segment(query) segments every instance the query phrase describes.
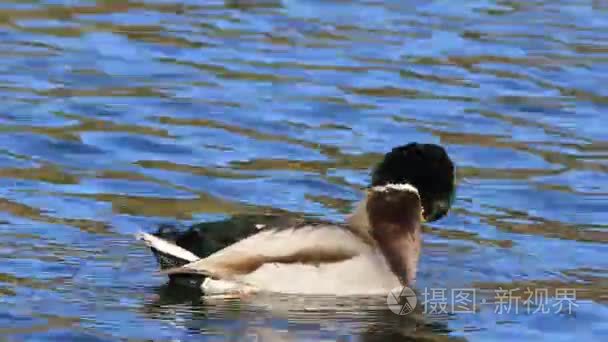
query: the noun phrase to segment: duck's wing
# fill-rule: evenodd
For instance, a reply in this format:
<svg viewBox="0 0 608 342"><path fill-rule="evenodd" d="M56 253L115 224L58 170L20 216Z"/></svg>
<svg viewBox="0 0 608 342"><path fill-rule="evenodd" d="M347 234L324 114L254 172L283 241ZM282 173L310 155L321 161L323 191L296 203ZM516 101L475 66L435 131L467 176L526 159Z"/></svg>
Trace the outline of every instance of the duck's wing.
<svg viewBox="0 0 608 342"><path fill-rule="evenodd" d="M183 266L167 270L162 273L171 274L199 274L221 279L228 279L234 276L250 273L267 264L300 264L317 265L348 260L370 249L372 245L370 241L346 226L322 224L318 225L305 225L297 228L264 230L225 248L205 258L190 263Z"/></svg>
<svg viewBox="0 0 608 342"><path fill-rule="evenodd" d="M311 220L292 215L264 214L239 214L225 220L199 223L191 226L185 230L172 225L164 224L159 226L156 232L149 234L138 233L138 238L143 241L149 246L159 265L161 270L182 266L192 261L192 255L196 256L196 260L207 256L258 232L265 229L272 229L280 227L299 226ZM181 249L185 250L191 254L184 253ZM188 259L182 256L188 254Z"/></svg>

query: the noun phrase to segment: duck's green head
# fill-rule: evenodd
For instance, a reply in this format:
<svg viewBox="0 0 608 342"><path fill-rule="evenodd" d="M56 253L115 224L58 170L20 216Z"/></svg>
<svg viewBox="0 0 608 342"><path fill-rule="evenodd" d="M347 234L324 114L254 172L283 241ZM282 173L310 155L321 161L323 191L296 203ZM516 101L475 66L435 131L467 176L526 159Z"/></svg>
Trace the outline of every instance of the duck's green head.
<svg viewBox="0 0 608 342"><path fill-rule="evenodd" d="M424 220L429 221L435 221L446 215L450 208L454 198L455 189L454 166L445 149L439 145L411 143L403 146L396 147L386 154L381 162L375 169L372 176L372 186L382 186L388 184L410 184L418 190L424 212Z"/></svg>

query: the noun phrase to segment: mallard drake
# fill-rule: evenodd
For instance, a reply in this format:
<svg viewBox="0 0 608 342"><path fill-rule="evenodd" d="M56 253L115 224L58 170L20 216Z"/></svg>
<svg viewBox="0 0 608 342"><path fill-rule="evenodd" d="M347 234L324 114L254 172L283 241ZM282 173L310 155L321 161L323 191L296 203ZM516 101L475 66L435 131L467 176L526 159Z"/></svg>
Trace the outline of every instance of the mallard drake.
<svg viewBox="0 0 608 342"><path fill-rule="evenodd" d="M454 166L444 149L438 145L410 143L393 149L385 155L372 174L372 183L361 202L342 225L324 222L310 223L305 222L285 227L262 228L256 227L207 255L198 255L160 237L145 233L138 235L153 251L158 258L164 273L173 276L197 277L203 279L201 290L207 294L220 294L264 291L281 293L347 295L385 293L400 285L414 285L421 246L421 222L433 221L445 216L449 209L454 195Z"/></svg>

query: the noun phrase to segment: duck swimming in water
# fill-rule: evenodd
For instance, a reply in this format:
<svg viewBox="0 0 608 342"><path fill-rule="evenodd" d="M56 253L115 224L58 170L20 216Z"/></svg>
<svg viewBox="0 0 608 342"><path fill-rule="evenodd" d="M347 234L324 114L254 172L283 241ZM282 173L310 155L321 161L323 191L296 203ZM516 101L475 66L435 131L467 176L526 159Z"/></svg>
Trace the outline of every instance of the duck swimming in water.
<svg viewBox="0 0 608 342"><path fill-rule="evenodd" d="M343 224L320 222L261 229L253 228L206 255L199 255L152 234L140 233L139 237L153 250L166 274L173 277L184 276L204 279L200 288L206 294L246 293L259 291L302 294L356 295L385 294L398 285L414 285L421 246L421 224L425 221L434 221L444 216L449 210L454 192L454 166L443 148L437 145L412 143L392 149L374 170L371 185L364 198Z"/></svg>

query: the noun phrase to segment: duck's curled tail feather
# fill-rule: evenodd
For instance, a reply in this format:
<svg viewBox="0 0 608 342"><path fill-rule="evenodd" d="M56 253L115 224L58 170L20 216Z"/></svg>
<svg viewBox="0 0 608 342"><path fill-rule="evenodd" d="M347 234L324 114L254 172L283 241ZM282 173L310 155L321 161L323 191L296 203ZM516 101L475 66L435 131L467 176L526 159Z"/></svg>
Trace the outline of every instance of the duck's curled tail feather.
<svg viewBox="0 0 608 342"><path fill-rule="evenodd" d="M144 232L136 233L136 238L143 241L151 250L159 263L161 270L179 267L189 263L201 259L191 252L171 242Z"/></svg>

